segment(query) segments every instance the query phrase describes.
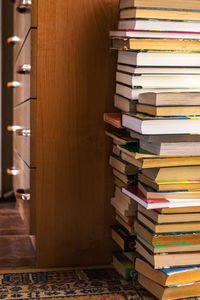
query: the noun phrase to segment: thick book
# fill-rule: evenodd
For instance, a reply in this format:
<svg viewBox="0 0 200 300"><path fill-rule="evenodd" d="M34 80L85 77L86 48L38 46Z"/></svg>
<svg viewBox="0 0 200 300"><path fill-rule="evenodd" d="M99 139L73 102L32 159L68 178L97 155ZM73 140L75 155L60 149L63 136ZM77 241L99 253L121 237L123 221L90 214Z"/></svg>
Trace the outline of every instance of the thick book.
<svg viewBox="0 0 200 300"><path fill-rule="evenodd" d="M124 228L130 233L132 234L133 230L132 231L132 226L128 225L130 224L127 224L126 220L125 222L124 219L120 217L120 216L116 214L115 218L116 220L119 224L120 225Z"/></svg>
<svg viewBox="0 0 200 300"><path fill-rule="evenodd" d="M174 135L167 134L165 135L157 134L159 135L143 135L134 131L131 130L129 133L131 138L145 141L149 143L160 143L165 142L167 143L174 142ZM175 134L176 142L200 142L200 135L195 135L197 134L191 135L193 134Z"/></svg>
<svg viewBox="0 0 200 300"><path fill-rule="evenodd" d="M200 275L200 266L192 266L173 268L166 268L158 270L156 270L145 260L138 257L137 256L135 263L135 270L139 273L163 286L178 285L178 284L189 283L192 281L199 281Z"/></svg>
<svg viewBox="0 0 200 300"><path fill-rule="evenodd" d="M200 252L198 251L180 253L182 252L172 253L164 253L160 254L160 253L155 254L151 252L148 248L143 245L138 241L136 243L136 251L143 257L156 269L184 266L193 265L199 265L200 263Z"/></svg>
<svg viewBox="0 0 200 300"><path fill-rule="evenodd" d="M139 95L138 103L140 104L144 104L156 106L174 106L185 106L185 108L192 106L199 106L200 104L200 93L188 92L180 92L182 93L175 92L171 91L173 92L163 93L143 93Z"/></svg>
<svg viewBox="0 0 200 300"><path fill-rule="evenodd" d="M122 50L141 50L174 51L182 51L195 52L199 52L200 50L200 40L192 40L184 39L186 40L178 39L169 39L147 38L124 38L112 36L110 39L111 45L111 49Z"/></svg>
<svg viewBox="0 0 200 300"><path fill-rule="evenodd" d="M140 141L140 146L142 149L159 156L179 156L195 156L196 154L197 158L200 154L200 142L176 142L176 137L174 137L174 142L166 143L167 142L157 143L149 143L143 140Z"/></svg>
<svg viewBox="0 0 200 300"><path fill-rule="evenodd" d="M116 177L120 180L127 185L133 185L136 181L136 176L134 175L128 175L124 174L119 171L115 169L113 169L113 175Z"/></svg>
<svg viewBox="0 0 200 300"><path fill-rule="evenodd" d="M133 262L132 262L122 253L124 252L117 252L113 253L113 266L119 274L121 274L125 280L131 280L135 279L137 274L135 270Z"/></svg>
<svg viewBox="0 0 200 300"><path fill-rule="evenodd" d="M196 11L200 10L200 4L199 0L190 0L188 3L188 0L170 0L166 1L160 0L120 0L119 7L121 9L133 7L142 7L151 8L170 9L185 10ZM159 12L162 13L162 12L163 11Z"/></svg>
<svg viewBox="0 0 200 300"><path fill-rule="evenodd" d="M131 216L127 217L123 215L117 210L116 211L116 216L117 216L123 220L126 224L132 227L133 223L135 219L135 215L133 216ZM136 210L137 212L137 207Z"/></svg>
<svg viewBox="0 0 200 300"><path fill-rule="evenodd" d="M172 244L168 245L154 246L149 243L142 237L138 235L137 236L137 240L143 245L147 248L153 253L170 253L185 252L200 251L200 243L182 244Z"/></svg>
<svg viewBox="0 0 200 300"><path fill-rule="evenodd" d="M200 219L200 214L199 212L195 212L189 213L191 212L181 213L174 213L166 214L162 213L157 210L147 210L143 207L140 205L138 205L138 212L142 213L142 214L147 216L150 219L158 223L164 224L167 223L186 222L198 222Z"/></svg>
<svg viewBox="0 0 200 300"><path fill-rule="evenodd" d="M115 225L113 226L112 227L112 238L120 247L123 251L133 251L135 248L135 241L136 237L133 232L131 235L125 228L120 225Z"/></svg>
<svg viewBox="0 0 200 300"><path fill-rule="evenodd" d="M112 130L114 131L107 131L109 130L105 131L106 136L111 137L109 138L113 139L113 143L117 145L120 144L124 144L132 142L132 143L135 142L137 143L138 142L137 139L135 139L131 138L129 134L126 133L128 132L119 133L121 132L116 131Z"/></svg>
<svg viewBox="0 0 200 300"><path fill-rule="evenodd" d="M124 202L119 198L114 197L112 198L111 199L111 204L116 210L120 212L120 214L125 216L126 217L131 217L136 214L136 210L134 206L130 206L124 205Z"/></svg>
<svg viewBox="0 0 200 300"><path fill-rule="evenodd" d="M175 52L157 52L149 51L145 52L139 51L130 51L132 52L126 51L119 51L118 54L118 63L119 63L132 66L147 67L174 67L172 68L179 67L199 67L200 65L200 53Z"/></svg>
<svg viewBox="0 0 200 300"><path fill-rule="evenodd" d="M132 164L138 167L139 168L145 168L166 167L181 166L185 166L190 165L188 166L196 165L200 164L200 156L196 156L170 157L165 157L167 156L162 157L158 155L157 157L146 157L142 157L138 159L134 157L133 153L127 153L123 151L125 149L120 146L116 146L120 151L121 158L128 163ZM138 151L138 155L142 152Z"/></svg>
<svg viewBox="0 0 200 300"><path fill-rule="evenodd" d="M140 212L137 213L137 218L140 223L144 225L152 231L152 232L157 233L161 233L178 232L182 232L186 231L189 232L200 231L200 223L199 221L193 222L185 222L165 224L161 224L154 221L150 219L146 216Z"/></svg>
<svg viewBox="0 0 200 300"><path fill-rule="evenodd" d="M134 165L129 164L126 162L117 157L118 156L111 155L109 161L110 166L112 167L118 171L126 175L134 175L136 174L138 170L137 167L133 166Z"/></svg>
<svg viewBox="0 0 200 300"><path fill-rule="evenodd" d="M140 191L135 187L131 186L126 186L128 187L122 187L122 192L128 196L147 209L153 209L168 208L181 207L200 206L200 199L148 199L144 197Z"/></svg>
<svg viewBox="0 0 200 300"><path fill-rule="evenodd" d="M166 20L170 20L189 21L199 21L200 19L200 11L182 10L163 9L161 12L159 9L150 8L132 7L131 8L127 8L123 9L120 10L120 19L145 19Z"/></svg>
<svg viewBox="0 0 200 300"><path fill-rule="evenodd" d="M164 300L181 299L185 299L189 297L198 297L200 294L200 281L176 285L165 287L162 286L150 279L144 276L140 273L139 272L138 278L138 282L146 289L158 299Z"/></svg>
<svg viewBox="0 0 200 300"><path fill-rule="evenodd" d="M121 114L119 113L104 113L104 121L109 124L117 128L121 128L122 127L121 124Z"/></svg>
<svg viewBox="0 0 200 300"><path fill-rule="evenodd" d="M136 113L136 107L137 101L134 101L123 97L119 95L115 95L114 100L114 106L124 112L131 113Z"/></svg>
<svg viewBox="0 0 200 300"><path fill-rule="evenodd" d="M142 134L152 134L150 135L159 134L200 134L200 116L194 117L152 117L142 114L126 114L122 113L122 126Z"/></svg>
<svg viewBox="0 0 200 300"><path fill-rule="evenodd" d="M148 199L161 199L165 198L170 199L200 199L200 190L179 190L173 191L169 190L163 191L158 191L140 182L138 182L138 188L144 196Z"/></svg>
<svg viewBox="0 0 200 300"><path fill-rule="evenodd" d="M157 93L164 92L200 92L200 88L194 88L190 89L186 88L175 88L171 89L163 88L157 89L159 88L139 88L141 87L134 88L127 86L123 84L117 83L116 86L116 94L121 95L121 96L131 100L138 100L140 94L145 93L149 93L153 92ZM110 124L113 125L114 127L114 124Z"/></svg>
<svg viewBox="0 0 200 300"><path fill-rule="evenodd" d="M200 244L200 233L199 231L189 232L181 232L161 233L162 234L156 233L156 234L148 228L137 221L135 221L134 226L134 231L137 236L139 236L152 246L160 246L179 245Z"/></svg>
<svg viewBox="0 0 200 300"><path fill-rule="evenodd" d="M158 89L164 89L171 88L169 89L180 88L186 88L190 89L195 88L199 88L200 76L200 75L186 75L178 74L180 75L174 74L167 75L165 74L144 74L140 75L136 74L129 74L121 72L117 72L116 75L116 81L120 83L128 85L134 87L140 87L144 89L149 89L153 88Z"/></svg>
<svg viewBox="0 0 200 300"><path fill-rule="evenodd" d="M140 67L118 63L117 66L117 71L126 72L126 73L135 74L139 74L137 75L144 74L186 74L200 74L200 68L196 67L173 67Z"/></svg>
<svg viewBox="0 0 200 300"><path fill-rule="evenodd" d="M172 106L174 105L168 106L156 106L145 104L136 104L136 111L139 113L147 114L151 116L159 116L163 117L174 116L193 116L200 115L200 105L198 106L191 105L185 106ZM131 110L126 110L128 111L123 111L126 112L131 112Z"/></svg>
<svg viewBox="0 0 200 300"><path fill-rule="evenodd" d="M184 24L184 22L160 21L155 21L149 20L151 21L141 20L123 20L118 22L118 30L112 31L109 33L111 37L115 37L140 38L149 38L172 39L179 39L198 40L200 36L200 27L198 23L192 22ZM139 23L142 25L135 28L135 23ZM157 31L155 30L157 26ZM193 26L196 25L198 26Z"/></svg>
<svg viewBox="0 0 200 300"><path fill-rule="evenodd" d="M182 39L180 38L187 39L198 39L198 35L200 30L200 26L199 22L191 22L189 21L185 22L168 20L170 21L156 20L146 20L130 19L128 20L119 20L118 25L118 29L119 33L117 35L116 31L111 31L112 36L132 37L153 38L169 38ZM155 32L157 27L158 32Z"/></svg>
<svg viewBox="0 0 200 300"><path fill-rule="evenodd" d="M143 169L142 172L144 175L150 178L155 181L176 181L186 180L190 181L195 180L200 180L200 166L184 166L182 167L177 167L159 168L155 168Z"/></svg>

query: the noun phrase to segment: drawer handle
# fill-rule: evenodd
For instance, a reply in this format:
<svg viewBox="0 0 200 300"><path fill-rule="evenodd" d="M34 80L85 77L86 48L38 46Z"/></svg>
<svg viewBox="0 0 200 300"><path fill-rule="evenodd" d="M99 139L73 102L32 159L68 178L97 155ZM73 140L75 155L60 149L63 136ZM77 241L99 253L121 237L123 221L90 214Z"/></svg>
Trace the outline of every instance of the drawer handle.
<svg viewBox="0 0 200 300"><path fill-rule="evenodd" d="M13 125L9 125L11 126L7 126L7 130L10 132L16 132L16 131L21 129L21 126Z"/></svg>
<svg viewBox="0 0 200 300"><path fill-rule="evenodd" d="M13 44L13 45L20 42L22 40L17 36L11 36L13 37L9 37L7 40L8 45L9 44Z"/></svg>
<svg viewBox="0 0 200 300"><path fill-rule="evenodd" d="M31 133L31 130L29 129L17 129L16 132L17 135L25 137L30 137Z"/></svg>
<svg viewBox="0 0 200 300"><path fill-rule="evenodd" d="M20 0L17 6L17 8L16 8L19 13L30 13L30 12L32 5L32 1L30 0Z"/></svg>
<svg viewBox="0 0 200 300"><path fill-rule="evenodd" d="M7 174L10 175L15 176L20 174L20 170L15 167L10 167L12 168L7 168Z"/></svg>
<svg viewBox="0 0 200 300"><path fill-rule="evenodd" d="M20 74L30 74L31 69L31 65L27 64L24 64L17 67L17 73Z"/></svg>
<svg viewBox="0 0 200 300"><path fill-rule="evenodd" d="M17 190L15 193L16 198L20 200L29 201L30 199L30 194L27 190L27 192L22 190Z"/></svg>
<svg viewBox="0 0 200 300"><path fill-rule="evenodd" d="M20 82L16 81L12 81L7 83L7 87L10 87L15 88L20 86Z"/></svg>

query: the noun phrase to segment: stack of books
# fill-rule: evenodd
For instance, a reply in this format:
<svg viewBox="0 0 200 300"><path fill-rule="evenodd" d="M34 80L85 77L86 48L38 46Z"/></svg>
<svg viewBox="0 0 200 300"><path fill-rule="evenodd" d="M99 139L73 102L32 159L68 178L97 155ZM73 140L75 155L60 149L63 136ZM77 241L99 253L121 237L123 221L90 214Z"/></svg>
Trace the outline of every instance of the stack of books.
<svg viewBox="0 0 200 300"><path fill-rule="evenodd" d="M120 184L115 179L115 197L121 192L121 197L125 196L130 205L137 202L137 211L132 228L125 228L137 236L135 246L137 254L136 258L135 251L129 252L129 259L134 264L138 274L138 280L141 285L159 299L174 299L199 296L200 292L200 4L198 0L191 1L181 0L120 0L120 17L118 30L110 32L111 48L119 50L116 77L116 92L113 106L121 110L121 113L105 114L105 121L114 126L124 135L129 136L125 142L115 143L113 148L120 161L127 162L129 171L131 165L136 168L137 180L132 182L127 180ZM114 167L112 154L110 164ZM126 224L117 220L122 227ZM111 137L112 131L106 133Z"/></svg>

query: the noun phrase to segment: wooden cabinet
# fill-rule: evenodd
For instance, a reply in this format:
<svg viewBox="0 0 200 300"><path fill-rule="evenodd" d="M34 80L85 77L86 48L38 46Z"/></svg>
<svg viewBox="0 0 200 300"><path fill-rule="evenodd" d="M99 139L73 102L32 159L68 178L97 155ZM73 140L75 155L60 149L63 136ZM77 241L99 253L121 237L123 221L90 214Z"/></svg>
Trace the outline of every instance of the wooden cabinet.
<svg viewBox="0 0 200 300"><path fill-rule="evenodd" d="M14 44L14 80L21 83L19 87L14 88L13 110L14 118L14 125L18 125L22 129L30 129L30 136L23 136L19 131L13 132L13 143L17 159L25 164L27 170L22 173L22 177L30 178L30 199L29 203L30 219L30 233L36 236L36 250L37 266L81 266L107 264L111 262L112 243L110 235L110 226L112 222L112 209L110 205L110 198L112 194L112 180L111 171L107 164L109 150L110 146L104 135L103 113L112 109L114 89L116 56L109 49L109 30L116 28L118 0L41 0L32 1L30 12L18 12L17 5L22 1L16 1L14 9L15 21L15 35L19 34L23 42ZM31 72L16 71L24 64L31 64ZM17 183L15 178L14 183L15 192L23 187L22 180ZM20 201L19 207L23 213L27 210Z"/></svg>

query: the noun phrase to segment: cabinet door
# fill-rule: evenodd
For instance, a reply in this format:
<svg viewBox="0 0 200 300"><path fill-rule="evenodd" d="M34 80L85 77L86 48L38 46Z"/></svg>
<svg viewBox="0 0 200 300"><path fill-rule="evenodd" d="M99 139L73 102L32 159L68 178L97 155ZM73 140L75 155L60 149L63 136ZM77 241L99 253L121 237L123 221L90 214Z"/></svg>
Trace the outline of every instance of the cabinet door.
<svg viewBox="0 0 200 300"><path fill-rule="evenodd" d="M109 50L109 30L117 28L118 8L118 0L43 0L38 2L38 45L37 68L37 104L36 183L36 205L37 227L36 243L37 247L37 266L66 266L107 264L111 262L111 254L113 247L111 239L110 226L113 220L110 198L112 194L112 174L107 162L109 149L104 133L103 112L112 110L113 104L115 77L116 54Z"/></svg>

